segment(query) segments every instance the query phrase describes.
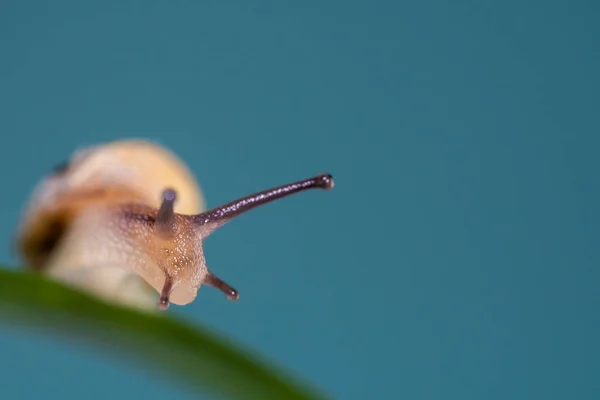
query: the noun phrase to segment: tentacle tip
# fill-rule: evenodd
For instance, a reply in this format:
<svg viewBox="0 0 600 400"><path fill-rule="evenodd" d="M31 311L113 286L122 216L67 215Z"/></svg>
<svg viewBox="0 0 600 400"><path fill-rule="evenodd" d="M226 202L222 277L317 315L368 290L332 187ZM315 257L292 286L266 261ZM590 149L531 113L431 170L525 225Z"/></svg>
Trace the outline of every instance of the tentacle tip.
<svg viewBox="0 0 600 400"><path fill-rule="evenodd" d="M169 307L170 305L170 301L168 299L162 298L158 301L157 305L159 310L164 311L166 311Z"/></svg>
<svg viewBox="0 0 600 400"><path fill-rule="evenodd" d="M326 190L330 190L334 188L335 184L335 181L332 175L327 173L325 173L317 176L316 178L318 182L319 187L320 187Z"/></svg>
<svg viewBox="0 0 600 400"><path fill-rule="evenodd" d="M231 301L238 301L239 299L239 293L237 290L233 289L231 289L227 294L227 298Z"/></svg>
<svg viewBox="0 0 600 400"><path fill-rule="evenodd" d="M173 202L176 200L177 196L177 194L175 190L171 188L168 188L164 190L162 194L163 200L167 202Z"/></svg>

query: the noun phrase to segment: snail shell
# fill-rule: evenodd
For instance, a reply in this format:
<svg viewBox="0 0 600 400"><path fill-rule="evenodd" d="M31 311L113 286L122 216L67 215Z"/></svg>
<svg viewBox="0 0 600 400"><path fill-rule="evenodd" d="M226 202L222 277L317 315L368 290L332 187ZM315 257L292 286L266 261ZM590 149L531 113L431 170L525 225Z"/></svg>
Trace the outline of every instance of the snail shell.
<svg viewBox="0 0 600 400"><path fill-rule="evenodd" d="M197 214L204 211L205 203L202 191L187 166L173 153L159 144L144 139L126 139L76 150L70 158L42 180L34 190L21 222L17 239L19 253L27 266L66 283L81 287L108 300L151 309L155 309L157 293L137 272L123 265L135 253L119 252L118 240L111 244L99 239L93 231L99 227L93 222L103 215L102 210L112 205L129 203L134 201L156 208L160 207L161 195L165 187L171 187L179 193L175 211L184 214ZM113 265L97 265L102 261L103 252L107 262L118 261Z"/></svg>

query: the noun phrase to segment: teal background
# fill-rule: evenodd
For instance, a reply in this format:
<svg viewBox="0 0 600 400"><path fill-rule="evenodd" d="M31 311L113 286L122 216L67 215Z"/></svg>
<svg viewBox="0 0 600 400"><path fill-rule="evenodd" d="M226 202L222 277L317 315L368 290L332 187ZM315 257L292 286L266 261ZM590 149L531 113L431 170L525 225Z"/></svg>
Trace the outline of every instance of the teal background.
<svg viewBox="0 0 600 400"><path fill-rule="evenodd" d="M333 192L308 192L256 210L221 228L205 244L208 265L241 293L240 302L230 303L217 291L202 287L194 304L172 309L177 315L212 326L342 399L600 399L599 214L598 146L600 91L600 1L567 1L264 2L256 1L34 2L5 0L0 3L0 157L3 187L0 236L2 264L20 265L8 246L22 207L37 180L75 148L124 137L146 137L164 143L187 161L200 181L211 207L251 192L326 171L335 175L337 186ZM4 398L186 398L186 393L127 364L79 346L4 328L0 332L0 380Z"/></svg>

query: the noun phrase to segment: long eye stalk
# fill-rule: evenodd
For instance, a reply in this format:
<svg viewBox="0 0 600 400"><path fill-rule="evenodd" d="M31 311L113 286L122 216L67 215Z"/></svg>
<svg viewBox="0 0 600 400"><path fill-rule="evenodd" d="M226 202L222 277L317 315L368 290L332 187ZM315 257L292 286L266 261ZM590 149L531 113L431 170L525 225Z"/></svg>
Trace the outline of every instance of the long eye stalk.
<svg viewBox="0 0 600 400"><path fill-rule="evenodd" d="M207 234L234 218L261 205L310 189L320 189L329 190L333 188L335 183L331 174L321 174L314 177L265 190L246 196L195 216L193 218L198 225L207 227Z"/></svg>

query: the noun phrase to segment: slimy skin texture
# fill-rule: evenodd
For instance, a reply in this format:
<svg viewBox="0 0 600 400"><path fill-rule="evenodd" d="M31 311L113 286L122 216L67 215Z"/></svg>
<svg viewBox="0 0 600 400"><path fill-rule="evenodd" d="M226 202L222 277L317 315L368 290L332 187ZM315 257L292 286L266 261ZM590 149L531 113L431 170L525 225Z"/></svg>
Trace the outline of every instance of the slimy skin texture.
<svg viewBox="0 0 600 400"><path fill-rule="evenodd" d="M28 266L63 282L85 289L107 300L145 309L166 310L170 304L185 305L193 302L201 285L206 285L219 289L232 301L239 300L239 293L207 268L201 242L216 229L232 219L258 206L305 190L317 188L328 190L334 187L333 176L325 174L255 193L210 210L204 211L204 197L194 177L183 162L162 146L143 140L123 140L75 152L70 161L45 178L34 192L21 224L17 240L20 254Z"/></svg>

